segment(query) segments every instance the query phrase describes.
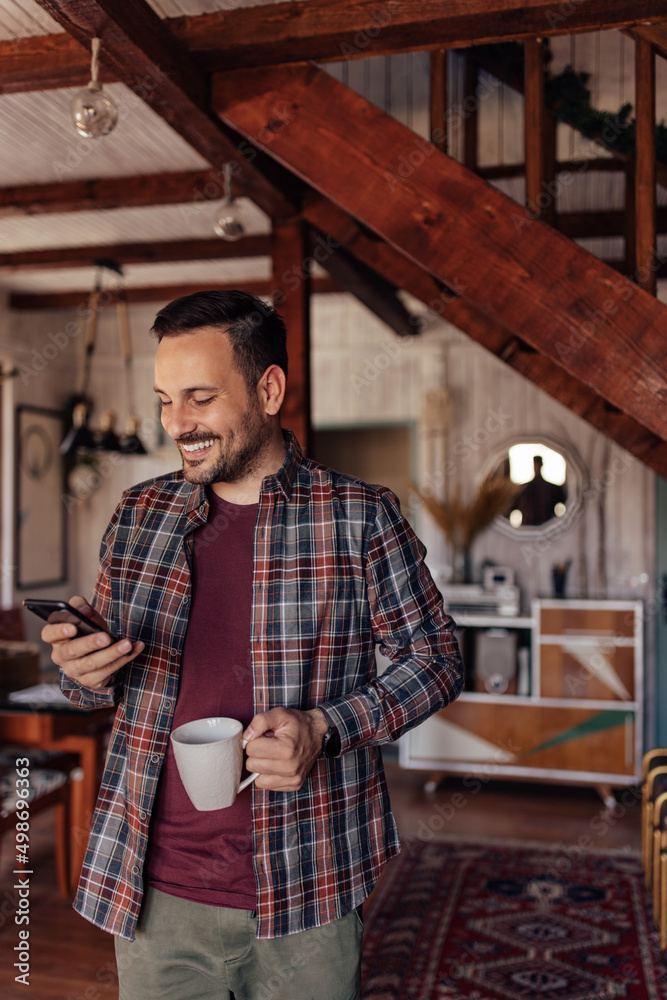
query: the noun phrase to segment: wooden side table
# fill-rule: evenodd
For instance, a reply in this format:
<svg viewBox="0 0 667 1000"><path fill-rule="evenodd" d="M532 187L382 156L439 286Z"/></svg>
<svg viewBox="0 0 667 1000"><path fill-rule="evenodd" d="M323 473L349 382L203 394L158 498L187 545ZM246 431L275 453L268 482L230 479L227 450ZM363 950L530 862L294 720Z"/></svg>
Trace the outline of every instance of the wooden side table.
<svg viewBox="0 0 667 1000"><path fill-rule="evenodd" d="M3 702L0 706L0 741L27 747L35 747L77 754L82 773L81 780L72 782L70 849L70 878L74 889L79 878L98 791L98 779L103 761L105 729L115 713L115 707L85 711L77 708L26 705L22 708L16 703Z"/></svg>

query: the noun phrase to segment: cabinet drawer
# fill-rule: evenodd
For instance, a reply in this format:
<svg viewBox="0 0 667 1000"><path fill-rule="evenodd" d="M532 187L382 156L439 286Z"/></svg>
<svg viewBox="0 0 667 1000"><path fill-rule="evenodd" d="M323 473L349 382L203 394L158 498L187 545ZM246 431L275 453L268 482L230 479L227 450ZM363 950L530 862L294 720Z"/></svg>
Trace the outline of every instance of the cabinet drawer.
<svg viewBox="0 0 667 1000"><path fill-rule="evenodd" d="M612 642L569 639L564 638L561 644L543 643L540 647L540 695L544 697L586 699L607 699L611 701L635 701L635 651L633 646L615 646Z"/></svg>
<svg viewBox="0 0 667 1000"><path fill-rule="evenodd" d="M533 706L476 702L472 700L454 703L409 733L411 766L442 767L446 771L448 763L484 772L490 775L528 768L540 771L567 771L584 775L590 773L632 776L635 770L635 719L633 711L616 708L598 711L588 709L537 705Z"/></svg>
<svg viewBox="0 0 667 1000"><path fill-rule="evenodd" d="M540 630L543 635L585 635L633 638L635 629L635 612L631 609L583 608L564 607L540 607Z"/></svg>

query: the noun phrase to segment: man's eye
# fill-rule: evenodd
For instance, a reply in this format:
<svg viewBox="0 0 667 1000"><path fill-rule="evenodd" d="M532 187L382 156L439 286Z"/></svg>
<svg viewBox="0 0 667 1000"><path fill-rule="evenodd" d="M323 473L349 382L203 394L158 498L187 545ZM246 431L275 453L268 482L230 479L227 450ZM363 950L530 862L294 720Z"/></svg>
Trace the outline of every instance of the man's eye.
<svg viewBox="0 0 667 1000"><path fill-rule="evenodd" d="M199 406L201 406L206 405L212 401L212 397L205 399L198 399L194 400L195 404Z"/></svg>
<svg viewBox="0 0 667 1000"><path fill-rule="evenodd" d="M167 400L160 399L160 403L162 408L164 408L172 404L171 403L171 402Z"/></svg>

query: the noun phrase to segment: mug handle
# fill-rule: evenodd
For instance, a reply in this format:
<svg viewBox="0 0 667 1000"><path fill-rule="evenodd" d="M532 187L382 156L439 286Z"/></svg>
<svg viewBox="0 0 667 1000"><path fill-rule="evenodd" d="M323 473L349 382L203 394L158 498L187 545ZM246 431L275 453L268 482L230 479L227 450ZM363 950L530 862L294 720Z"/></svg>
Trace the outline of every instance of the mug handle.
<svg viewBox="0 0 667 1000"><path fill-rule="evenodd" d="M239 793L247 787L259 776L259 772L252 772L249 776L242 781L239 786L238 793ZM248 742L247 740L242 740L242 749L245 750Z"/></svg>

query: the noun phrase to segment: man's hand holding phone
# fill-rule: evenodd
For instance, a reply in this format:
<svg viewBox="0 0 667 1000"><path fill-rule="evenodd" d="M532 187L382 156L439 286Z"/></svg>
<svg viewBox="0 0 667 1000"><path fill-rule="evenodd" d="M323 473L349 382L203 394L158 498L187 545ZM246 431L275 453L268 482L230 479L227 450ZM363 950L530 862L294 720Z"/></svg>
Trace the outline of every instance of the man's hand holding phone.
<svg viewBox="0 0 667 1000"><path fill-rule="evenodd" d="M133 659L144 649L144 643L139 641L132 644L127 638L116 641L108 634L106 623L82 597L77 595L70 599L70 605L102 629L86 635L80 634L76 625L69 623L46 624L41 633L41 640L52 645L52 660L68 677L93 690L101 690L108 686L108 681L116 671Z"/></svg>

